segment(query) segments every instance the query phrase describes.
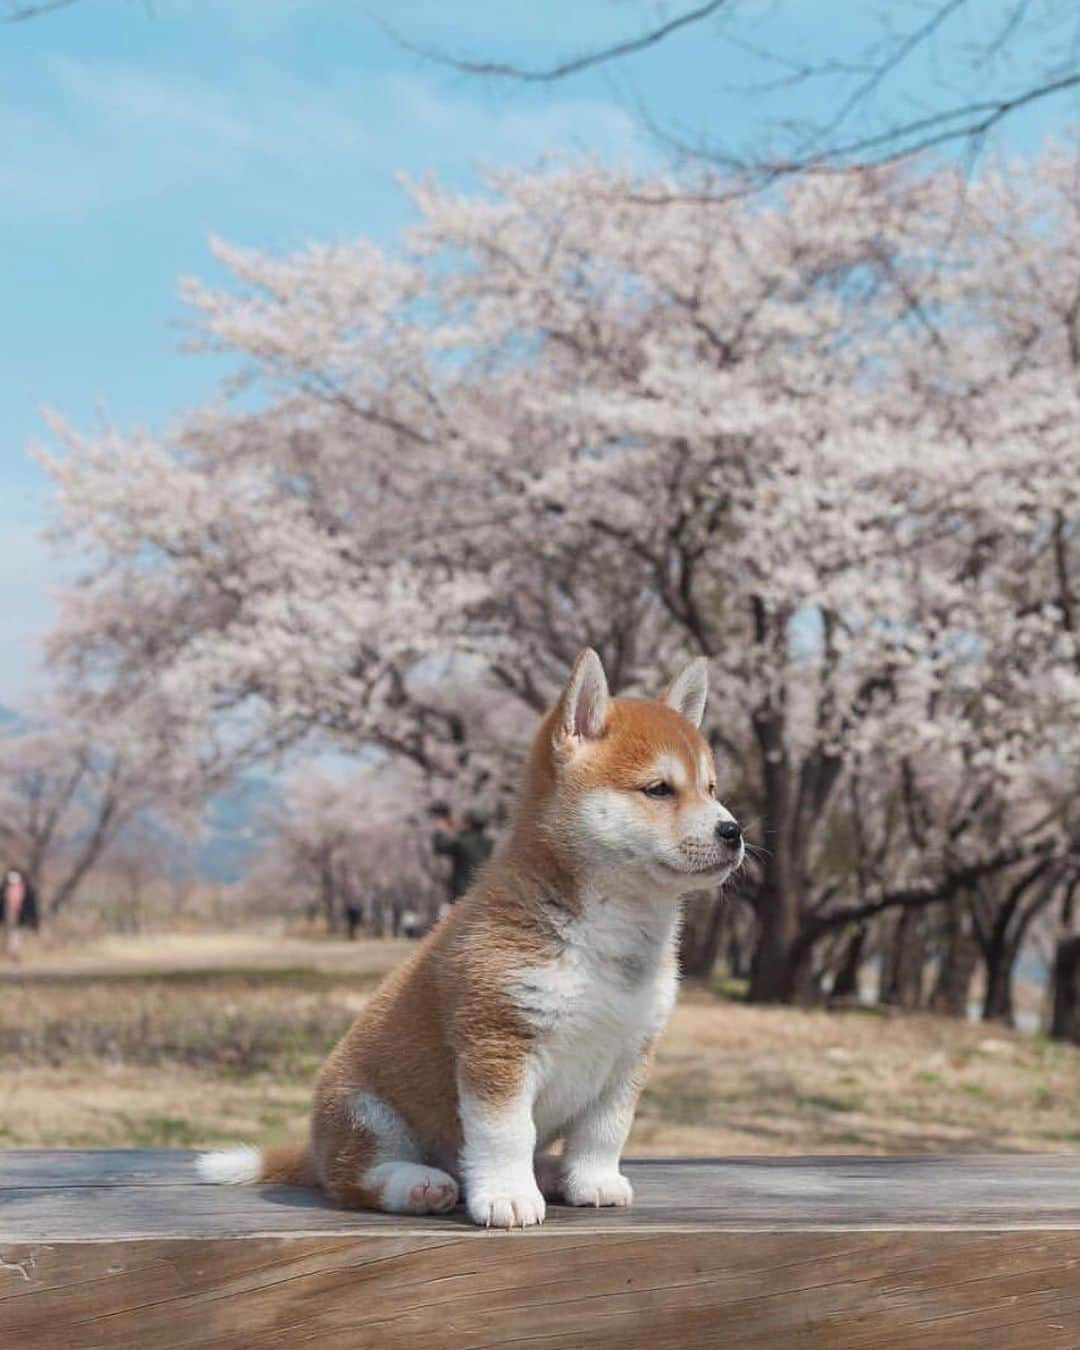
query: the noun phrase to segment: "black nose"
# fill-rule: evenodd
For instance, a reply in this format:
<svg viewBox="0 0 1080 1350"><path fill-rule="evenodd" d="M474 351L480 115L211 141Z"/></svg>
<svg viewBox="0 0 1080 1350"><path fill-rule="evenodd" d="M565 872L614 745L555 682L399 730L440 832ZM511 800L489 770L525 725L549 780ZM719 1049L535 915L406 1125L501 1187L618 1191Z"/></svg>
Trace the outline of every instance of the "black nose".
<svg viewBox="0 0 1080 1350"><path fill-rule="evenodd" d="M733 846L742 841L742 831L740 826L735 820L720 821L716 827L716 836L725 843Z"/></svg>

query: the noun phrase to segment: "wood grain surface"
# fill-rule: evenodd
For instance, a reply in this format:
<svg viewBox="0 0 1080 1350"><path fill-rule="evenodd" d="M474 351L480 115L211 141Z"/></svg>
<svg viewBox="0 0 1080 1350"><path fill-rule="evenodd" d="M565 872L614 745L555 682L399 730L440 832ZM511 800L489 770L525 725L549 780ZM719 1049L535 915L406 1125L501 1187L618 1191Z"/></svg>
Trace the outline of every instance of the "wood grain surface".
<svg viewBox="0 0 1080 1350"><path fill-rule="evenodd" d="M687 1348L713 1346L767 1350L959 1350L1080 1350L1080 1164L1069 1157L767 1159L629 1163L638 1201L630 1212L553 1209L543 1228L510 1234L475 1231L459 1214L429 1221L335 1211L307 1192L282 1188L219 1188L197 1182L190 1154L170 1151L54 1152L0 1151L0 1345L5 1350L188 1350L259 1350L311 1345L331 1350L518 1346Z"/></svg>

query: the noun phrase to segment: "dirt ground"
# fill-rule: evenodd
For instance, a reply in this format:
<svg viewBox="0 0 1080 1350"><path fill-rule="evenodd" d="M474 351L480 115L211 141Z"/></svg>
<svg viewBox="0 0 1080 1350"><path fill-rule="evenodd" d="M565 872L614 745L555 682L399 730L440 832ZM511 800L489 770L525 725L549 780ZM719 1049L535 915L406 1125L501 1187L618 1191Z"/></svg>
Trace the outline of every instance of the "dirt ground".
<svg viewBox="0 0 1080 1350"><path fill-rule="evenodd" d="M0 967L0 1146L195 1146L229 1141L267 1143L303 1136L311 1083L322 1057L359 1010L376 982L409 948L403 941L337 942L233 933L116 938L74 950L32 951L22 968ZM872 1011L829 1012L750 1007L688 985L661 1043L651 1079L640 1104L629 1151L641 1155L1071 1151L1080 1149L1080 1050L1027 1035L926 1016L882 1016Z"/></svg>

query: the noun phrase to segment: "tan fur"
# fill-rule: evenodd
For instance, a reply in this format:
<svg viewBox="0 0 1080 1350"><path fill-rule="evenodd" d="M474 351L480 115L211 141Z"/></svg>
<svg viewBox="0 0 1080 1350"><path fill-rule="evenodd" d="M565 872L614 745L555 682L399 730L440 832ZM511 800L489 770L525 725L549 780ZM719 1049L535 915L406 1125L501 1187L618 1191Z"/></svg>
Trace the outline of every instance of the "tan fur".
<svg viewBox="0 0 1080 1350"><path fill-rule="evenodd" d="M309 1148L305 1145L284 1145L265 1149L261 1153L259 1180L266 1183L291 1184L313 1187L320 1183L312 1163Z"/></svg>
<svg viewBox="0 0 1080 1350"><path fill-rule="evenodd" d="M383 982L359 1017L328 1058L316 1084L311 1146L319 1182L338 1203L367 1205L350 1182L361 1173L371 1148L348 1118L349 1104L358 1090L373 1093L394 1109L424 1144L432 1160L447 1170L455 1170L462 1139L457 1107L457 1074L477 1095L497 1102L515 1090L531 1039L505 991L507 977L520 963L545 957L553 933L544 919L541 886L507 856L493 860L475 885L402 965Z"/></svg>
<svg viewBox="0 0 1080 1350"><path fill-rule="evenodd" d="M638 791L646 785L659 751L680 757L692 790L686 794L698 800L710 792L701 764L712 765L706 742L684 716L657 701L611 699L603 730L583 754L571 753L572 730L565 725L565 694L540 724L528 761L523 788L507 846L490 861L475 884L400 967L385 980L327 1060L317 1080L309 1148L269 1150L263 1157L261 1180L320 1185L338 1205L376 1207L380 1197L360 1182L375 1157L376 1141L352 1113L357 1092L375 1095L399 1115L419 1145L425 1162L456 1174L462 1142L457 1086L496 1106L518 1091L533 1035L507 992L514 973L550 959L558 943L559 924L580 911L584 902L579 865L564 834L559 803L598 784ZM647 813L673 809L642 796L640 809ZM638 1092L644 1081L650 1048L646 1045L635 1085Z"/></svg>

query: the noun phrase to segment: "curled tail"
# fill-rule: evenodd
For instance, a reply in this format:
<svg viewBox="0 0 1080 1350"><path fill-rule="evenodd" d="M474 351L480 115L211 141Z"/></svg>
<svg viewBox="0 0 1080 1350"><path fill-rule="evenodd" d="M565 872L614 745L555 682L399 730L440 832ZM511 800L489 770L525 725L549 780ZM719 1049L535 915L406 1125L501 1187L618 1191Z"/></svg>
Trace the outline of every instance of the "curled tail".
<svg viewBox="0 0 1080 1350"><path fill-rule="evenodd" d="M203 1180L219 1184L240 1184L260 1182L316 1187L319 1183L307 1145L286 1145L262 1150L251 1146L246 1146L200 1154L196 1160L196 1167Z"/></svg>

